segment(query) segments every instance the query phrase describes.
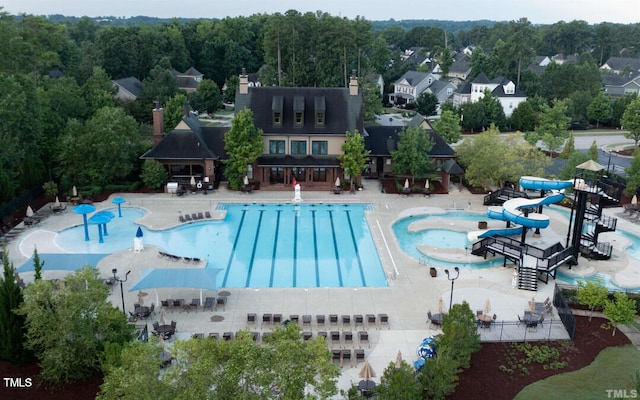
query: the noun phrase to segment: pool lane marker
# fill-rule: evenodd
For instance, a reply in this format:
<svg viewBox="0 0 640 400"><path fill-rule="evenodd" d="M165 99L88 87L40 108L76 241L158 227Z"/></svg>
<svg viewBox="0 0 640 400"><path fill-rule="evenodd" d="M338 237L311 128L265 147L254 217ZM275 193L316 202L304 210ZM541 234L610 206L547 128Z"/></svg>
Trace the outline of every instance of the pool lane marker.
<svg viewBox="0 0 640 400"><path fill-rule="evenodd" d="M366 287L366 280L363 269L362 262L357 244L357 240L356 240L351 219L351 215L349 210L346 210L347 218L348 223L356 255L356 260L357 258L361 279L362 285Z"/></svg>
<svg viewBox="0 0 640 400"><path fill-rule="evenodd" d="M311 210L312 216L313 234L314 238L313 243L314 241L314 247L315 269L316 287L319 287L319 271L318 250L317 241L316 216L316 211L318 210Z"/></svg>
<svg viewBox="0 0 640 400"><path fill-rule="evenodd" d="M247 212L247 210L242 210L242 215L239 223L238 228L231 253L229 259L225 273L222 286L225 287L226 285L231 266L239 239L241 230L243 225L243 221Z"/></svg>
<svg viewBox="0 0 640 400"><path fill-rule="evenodd" d="M251 275L254 262L258 239L260 231L261 223L264 212L264 208L259 211L259 216L255 234L254 239L254 243L249 263L246 280L245 287L250 287Z"/></svg>
<svg viewBox="0 0 640 400"><path fill-rule="evenodd" d="M334 224L333 215L333 211L329 209L329 214L330 222L332 230L332 235L335 255L337 267L337 273L339 282L339 286L342 287L343 285L340 262L339 252L337 243L336 234L336 230Z"/></svg>
<svg viewBox="0 0 640 400"><path fill-rule="evenodd" d="M273 282L275 269L277 249L279 230L281 211L283 210L277 210L277 217L276 222L274 242L272 256L271 272L270 274L269 287L273 287Z"/></svg>

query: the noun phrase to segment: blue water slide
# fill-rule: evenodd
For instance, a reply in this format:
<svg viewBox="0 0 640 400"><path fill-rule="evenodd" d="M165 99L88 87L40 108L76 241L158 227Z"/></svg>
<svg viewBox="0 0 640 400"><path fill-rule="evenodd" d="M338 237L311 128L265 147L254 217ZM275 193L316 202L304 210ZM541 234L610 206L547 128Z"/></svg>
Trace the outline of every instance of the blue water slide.
<svg viewBox="0 0 640 400"><path fill-rule="evenodd" d="M507 228L489 229L477 236L479 238L491 237L496 235L505 236L512 236L521 234L522 230L522 225L517 227Z"/></svg>
<svg viewBox="0 0 640 400"><path fill-rule="evenodd" d="M531 199L521 198L515 198L505 201L502 207L489 207L487 214L490 218L509 221L527 228L543 229L549 226L550 220L548 216L537 213L530 213L527 215L521 210L535 208L540 206L558 203L563 200L564 194L556 191L572 186L573 181L550 180L543 178L525 176L520 179L520 186L525 189L542 190L554 191L544 197Z"/></svg>

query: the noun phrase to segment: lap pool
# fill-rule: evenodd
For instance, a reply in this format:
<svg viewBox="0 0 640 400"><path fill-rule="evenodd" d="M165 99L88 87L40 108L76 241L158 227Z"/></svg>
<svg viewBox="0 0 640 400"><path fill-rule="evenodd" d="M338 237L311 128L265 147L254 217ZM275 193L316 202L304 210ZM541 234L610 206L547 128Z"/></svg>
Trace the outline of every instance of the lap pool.
<svg viewBox="0 0 640 400"><path fill-rule="evenodd" d="M208 259L207 268L221 268L216 281L219 287L238 288L296 287L300 288L323 287L387 287L387 280L364 214L371 206L366 204L239 204L223 203L217 207L228 211L224 221L205 220L162 231L151 231L142 227L144 244L156 246L169 253L180 256ZM56 245L71 253L111 253L132 247L137 227L134 221L144 215L144 210L125 206L122 210L123 217L113 219L108 225L108 234L102 243L98 243L96 227L90 226L91 241L85 241L83 227L78 226L64 230L56 236Z"/></svg>

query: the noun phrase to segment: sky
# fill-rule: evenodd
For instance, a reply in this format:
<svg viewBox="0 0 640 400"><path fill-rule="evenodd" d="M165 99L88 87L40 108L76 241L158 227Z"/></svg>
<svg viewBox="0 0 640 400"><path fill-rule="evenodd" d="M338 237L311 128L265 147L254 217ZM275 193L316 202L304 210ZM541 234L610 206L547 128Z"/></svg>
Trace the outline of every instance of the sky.
<svg viewBox="0 0 640 400"><path fill-rule="evenodd" d="M145 16L165 18L177 17L198 18L217 18L247 16L259 13L271 14L292 9L302 12L321 10L335 16L342 16L352 19L359 15L371 21L380 20L427 19L465 21L485 19L496 21L510 21L526 17L532 24L550 24L563 21L583 20L591 24L609 22L628 24L640 22L640 0L459 0L449 3L453 7L442 7L448 3L442 0L419 0L400 2L389 0L218 0L211 1L199 0L7 0L0 0L0 6L7 12L14 15L22 13L40 15L62 14L68 16L114 16L118 17Z"/></svg>

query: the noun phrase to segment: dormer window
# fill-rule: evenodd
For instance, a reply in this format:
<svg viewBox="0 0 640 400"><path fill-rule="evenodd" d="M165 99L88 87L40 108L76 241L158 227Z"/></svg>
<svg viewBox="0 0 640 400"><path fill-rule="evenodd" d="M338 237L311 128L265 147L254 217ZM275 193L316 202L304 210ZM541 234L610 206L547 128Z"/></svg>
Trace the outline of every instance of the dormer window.
<svg viewBox="0 0 640 400"><path fill-rule="evenodd" d="M282 96L274 96L272 100L272 122L274 127L281 127L282 125L283 100Z"/></svg>
<svg viewBox="0 0 640 400"><path fill-rule="evenodd" d="M314 98L315 126L325 126L325 114L326 110L325 97L323 96L318 96Z"/></svg>
<svg viewBox="0 0 640 400"><path fill-rule="evenodd" d="M300 127L304 125L304 97L302 96L295 96L294 99L294 126L296 127Z"/></svg>

